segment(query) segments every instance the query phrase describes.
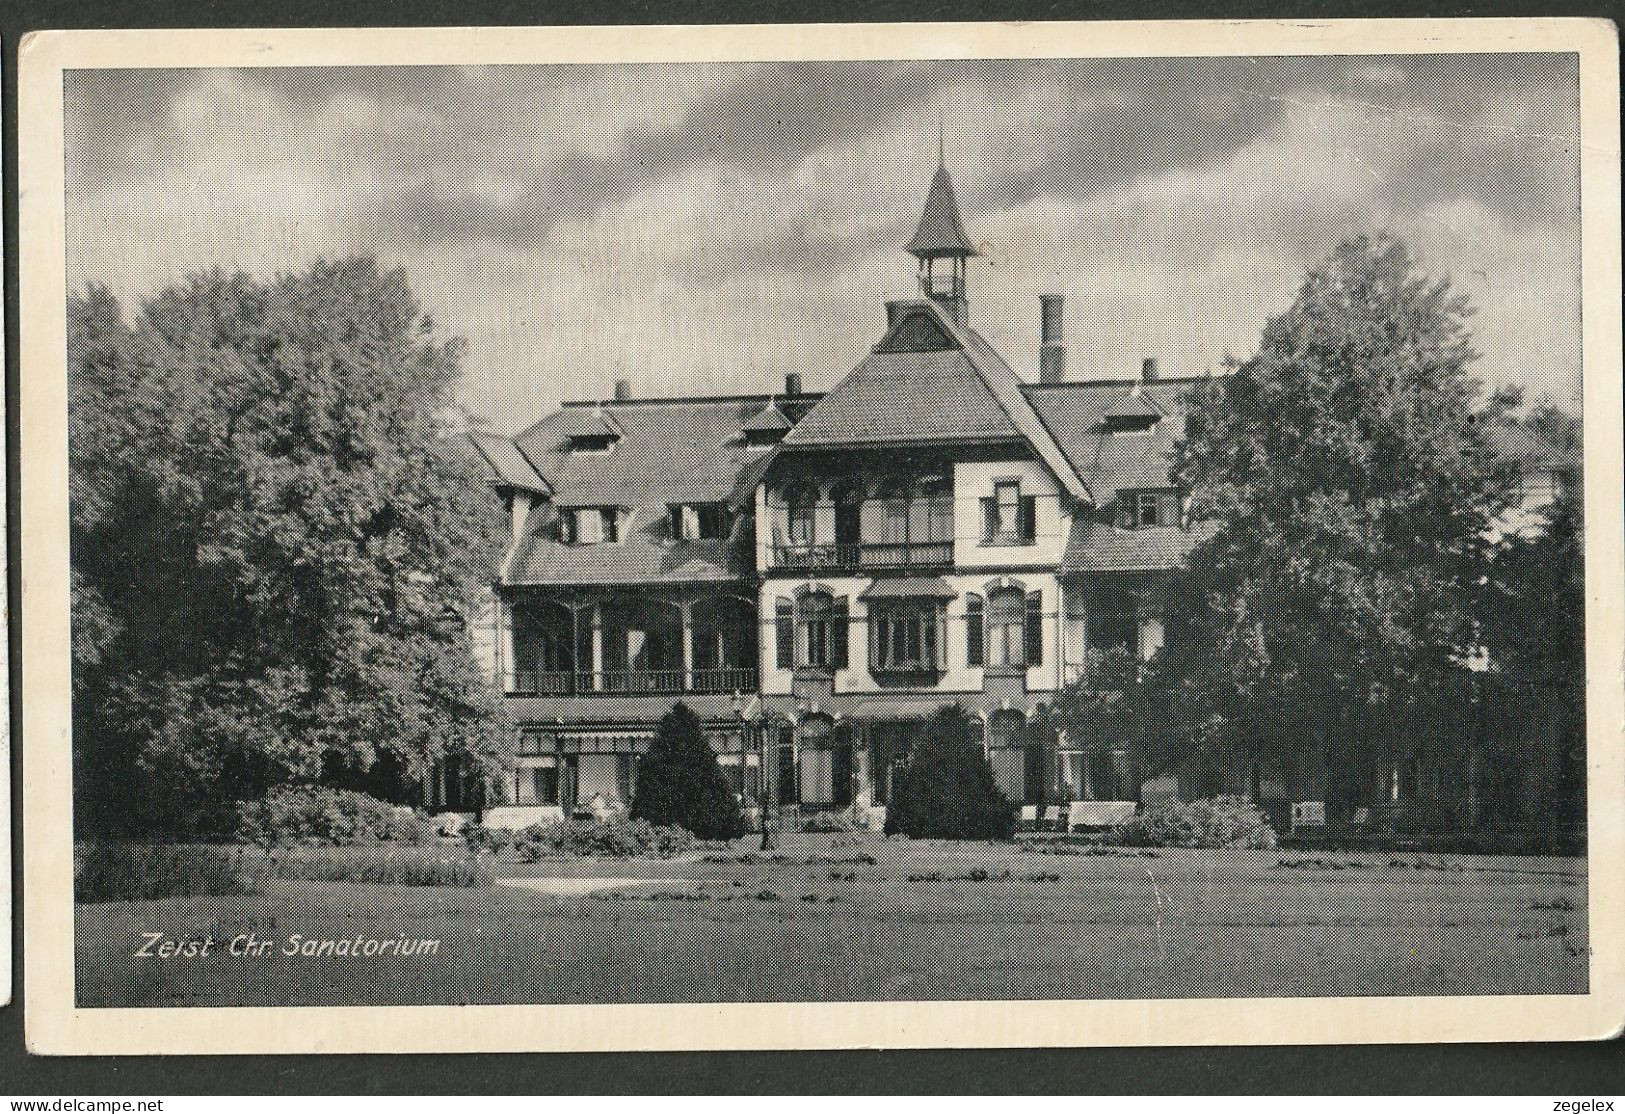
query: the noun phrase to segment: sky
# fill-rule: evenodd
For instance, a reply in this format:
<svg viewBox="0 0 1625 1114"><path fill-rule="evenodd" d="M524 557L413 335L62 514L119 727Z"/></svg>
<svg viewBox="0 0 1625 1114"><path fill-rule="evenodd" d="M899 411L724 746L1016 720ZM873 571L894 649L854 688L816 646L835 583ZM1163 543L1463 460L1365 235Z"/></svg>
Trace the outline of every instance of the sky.
<svg viewBox="0 0 1625 1114"><path fill-rule="evenodd" d="M968 231L982 254L969 265L970 320L1021 373L1036 379L1039 293L1064 293L1070 378L1126 376L1154 355L1166 374L1198 374L1254 352L1266 317L1288 306L1306 270L1350 235L1388 231L1404 238L1427 273L1451 279L1477 306L1478 377L1577 407L1580 376L1578 65L1573 55L1443 55L1270 58L71 71L65 80L69 289L101 282L132 304L192 271L215 266L267 276L359 250L402 268L440 333L467 339L460 401L500 432L517 431L567 398L604 398L623 377L637 396L772 392L795 370L814 391L832 386L861 359L883 330L885 298L914 294L914 261L901 250L917 222L942 138Z"/></svg>

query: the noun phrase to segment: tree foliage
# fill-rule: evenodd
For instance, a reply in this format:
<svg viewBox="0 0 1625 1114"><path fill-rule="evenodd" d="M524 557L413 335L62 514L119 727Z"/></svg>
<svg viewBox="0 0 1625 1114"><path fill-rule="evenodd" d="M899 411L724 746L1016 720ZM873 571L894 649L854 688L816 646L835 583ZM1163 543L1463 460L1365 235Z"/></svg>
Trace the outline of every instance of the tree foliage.
<svg viewBox="0 0 1625 1114"><path fill-rule="evenodd" d="M1405 247L1393 238L1348 241L1309 273L1290 309L1267 322L1257 354L1193 393L1172 473L1190 496L1194 527L1210 534L1190 557L1188 574L1172 581L1165 601L1170 644L1149 669L1148 686L1178 732L1166 739L1168 758L1215 747L1268 748L1309 740L1340 770L1361 771L1394 746L1452 745L1437 713L1461 705L1469 681L1465 664L1476 647L1481 586L1490 572L1492 520L1506 507L1512 474L1486 433L1518 399L1511 392L1488 397L1466 370L1475 357L1467 324L1473 309L1448 284L1419 276Z"/></svg>
<svg viewBox="0 0 1625 1114"><path fill-rule="evenodd" d="M659 724L649 751L639 763L630 816L654 826L680 826L702 839L719 840L738 838L745 830L739 804L693 711L684 702L678 702Z"/></svg>
<svg viewBox="0 0 1625 1114"><path fill-rule="evenodd" d="M1010 839L1015 827L1015 808L996 786L993 773L979 744L979 731L964 710L955 705L941 709L923 724L896 786L887 813L885 829L888 834L903 834L913 838L966 839Z"/></svg>
<svg viewBox="0 0 1625 1114"><path fill-rule="evenodd" d="M437 339L399 271L384 271L368 258L349 258L269 281L217 271L197 274L143 302L132 322L105 288L70 298L68 309L76 762L87 815L113 826L182 832L204 824L210 807L262 795L271 784L319 778L397 799L442 756L457 755L476 769L498 768L511 748L494 688L474 661L466 625L495 573L504 527L487 485L446 433L461 345Z"/></svg>

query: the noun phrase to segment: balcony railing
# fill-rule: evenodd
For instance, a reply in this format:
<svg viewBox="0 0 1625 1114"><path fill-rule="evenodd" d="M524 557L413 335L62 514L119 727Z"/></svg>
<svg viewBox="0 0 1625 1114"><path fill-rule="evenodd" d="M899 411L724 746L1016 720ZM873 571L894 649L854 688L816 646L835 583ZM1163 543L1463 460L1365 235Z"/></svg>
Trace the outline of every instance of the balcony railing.
<svg viewBox="0 0 1625 1114"><path fill-rule="evenodd" d="M953 565L953 543L949 541L926 542L889 542L834 544L783 544L772 547L773 568L797 570L881 568L937 568Z"/></svg>
<svg viewBox="0 0 1625 1114"><path fill-rule="evenodd" d="M525 696L587 696L603 694L646 695L693 693L747 693L756 691L758 673L755 667L733 667L729 668L684 670L609 670L593 672L567 672L536 670L517 670L509 674L507 688L508 695Z"/></svg>

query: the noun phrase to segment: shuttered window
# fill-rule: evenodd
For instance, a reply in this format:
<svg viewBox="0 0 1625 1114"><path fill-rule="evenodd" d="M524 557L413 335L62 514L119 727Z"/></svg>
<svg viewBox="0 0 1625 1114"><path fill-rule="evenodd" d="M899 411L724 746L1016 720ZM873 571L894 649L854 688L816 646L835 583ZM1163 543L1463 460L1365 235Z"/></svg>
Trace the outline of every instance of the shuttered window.
<svg viewBox="0 0 1625 1114"><path fill-rule="evenodd" d="M1025 608L1025 661L1028 666L1041 665L1043 656L1042 613L1042 595L1039 591L1027 594Z"/></svg>
<svg viewBox="0 0 1625 1114"><path fill-rule="evenodd" d="M795 630L793 604L789 599L780 597L775 602L775 641L776 665L780 668L792 668L794 663Z"/></svg>
<svg viewBox="0 0 1625 1114"><path fill-rule="evenodd" d="M966 648L967 665L973 667L982 666L984 658L984 609L982 596L975 594L966 594Z"/></svg>
<svg viewBox="0 0 1625 1114"><path fill-rule="evenodd" d="M836 597L832 613L832 623L830 633L830 641L829 666L833 669L842 669L847 668L850 619L850 608L848 596Z"/></svg>

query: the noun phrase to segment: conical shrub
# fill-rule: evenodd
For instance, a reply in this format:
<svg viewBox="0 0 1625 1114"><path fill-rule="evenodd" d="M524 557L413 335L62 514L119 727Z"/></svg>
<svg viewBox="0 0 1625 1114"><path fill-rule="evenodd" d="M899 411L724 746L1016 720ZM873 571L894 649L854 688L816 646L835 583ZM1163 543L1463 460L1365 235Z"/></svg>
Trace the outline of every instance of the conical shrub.
<svg viewBox="0 0 1625 1114"><path fill-rule="evenodd" d="M745 827L738 803L695 714L681 701L659 723L651 748L639 764L630 812L632 819L642 819L655 826L677 825L706 840L732 839L744 834Z"/></svg>

